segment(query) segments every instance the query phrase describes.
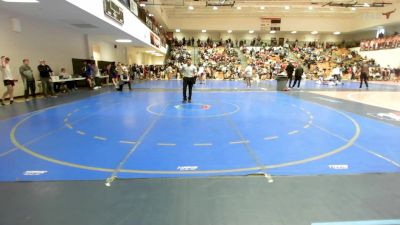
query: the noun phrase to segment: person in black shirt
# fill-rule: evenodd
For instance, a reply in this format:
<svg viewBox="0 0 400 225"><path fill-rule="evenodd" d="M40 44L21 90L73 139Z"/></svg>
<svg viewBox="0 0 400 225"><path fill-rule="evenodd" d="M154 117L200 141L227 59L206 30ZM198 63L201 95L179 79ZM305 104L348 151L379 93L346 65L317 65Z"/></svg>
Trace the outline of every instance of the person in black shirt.
<svg viewBox="0 0 400 225"><path fill-rule="evenodd" d="M292 63L293 62L289 62L289 63L286 68L286 70L289 82L288 87L291 87L291 83L293 78L294 67Z"/></svg>
<svg viewBox="0 0 400 225"><path fill-rule="evenodd" d="M52 69L46 64L45 60L41 60L39 65L38 68L40 75L42 90L44 97L48 97L48 91L50 91L51 96L56 97L55 93L54 92L53 86L50 79L51 79L50 77L53 73Z"/></svg>
<svg viewBox="0 0 400 225"><path fill-rule="evenodd" d="M118 75L117 68L115 64L116 63L112 63L110 66L110 70L109 73L111 77L111 79L115 88L119 87L118 86Z"/></svg>
<svg viewBox="0 0 400 225"><path fill-rule="evenodd" d="M299 64L298 64L295 71L295 80L293 84L292 89L297 83L298 85L297 87L299 88L300 86L301 78L304 72L304 71L301 65Z"/></svg>
<svg viewBox="0 0 400 225"><path fill-rule="evenodd" d="M362 88L363 81L364 81L367 89L368 89L368 84L369 70L369 66L367 61L365 59L361 67L360 81L360 85L359 88Z"/></svg>

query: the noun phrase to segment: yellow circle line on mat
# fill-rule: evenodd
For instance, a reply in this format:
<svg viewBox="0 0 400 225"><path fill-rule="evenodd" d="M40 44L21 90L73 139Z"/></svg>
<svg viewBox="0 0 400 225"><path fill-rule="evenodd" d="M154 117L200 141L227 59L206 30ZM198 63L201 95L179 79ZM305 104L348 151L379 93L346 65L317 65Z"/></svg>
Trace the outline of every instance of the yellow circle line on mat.
<svg viewBox="0 0 400 225"><path fill-rule="evenodd" d="M353 124L355 128L355 132L352 138L344 145L323 154L308 158L300 160L277 164L261 166L244 168L240 168L219 170L209 170L187 171L158 170L144 170L122 169L118 172L132 173L151 174L205 174L228 173L239 172L254 171L262 169L270 169L291 166L307 163L313 161L319 160L338 153L348 148L353 145L358 138L361 132L359 124L353 118L346 114L342 112L329 108L331 110L335 111L350 120ZM16 138L16 132L19 126L34 116L44 111L32 114L18 122L12 129L10 133L10 138L13 144L20 149L26 153L37 158L50 162L61 165L82 169L95 171L112 172L114 171L114 169L108 168L95 167L77 164L64 161L56 159L43 155L31 150L20 143Z"/></svg>

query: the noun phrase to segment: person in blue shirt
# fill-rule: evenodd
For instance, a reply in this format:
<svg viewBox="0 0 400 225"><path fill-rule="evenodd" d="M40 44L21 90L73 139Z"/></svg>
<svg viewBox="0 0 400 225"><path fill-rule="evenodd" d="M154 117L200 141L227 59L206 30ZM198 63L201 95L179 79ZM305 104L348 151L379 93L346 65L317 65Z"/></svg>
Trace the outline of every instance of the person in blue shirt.
<svg viewBox="0 0 400 225"><path fill-rule="evenodd" d="M85 61L83 62L84 66L83 69L83 73L86 78L86 82L87 81L90 88L93 89L94 85L94 74L91 63L90 61Z"/></svg>

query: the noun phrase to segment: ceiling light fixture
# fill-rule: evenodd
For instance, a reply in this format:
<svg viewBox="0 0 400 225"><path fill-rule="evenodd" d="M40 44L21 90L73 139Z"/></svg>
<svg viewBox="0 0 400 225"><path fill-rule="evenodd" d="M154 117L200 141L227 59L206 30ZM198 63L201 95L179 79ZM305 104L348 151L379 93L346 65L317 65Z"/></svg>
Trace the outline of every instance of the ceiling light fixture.
<svg viewBox="0 0 400 225"><path fill-rule="evenodd" d="M182 31L179 29L174 30L178 33Z"/></svg>
<svg viewBox="0 0 400 225"><path fill-rule="evenodd" d="M218 7L217 6L213 6L213 10L218 10Z"/></svg>
<svg viewBox="0 0 400 225"><path fill-rule="evenodd" d="M284 6L285 10L289 10L290 8L290 6L285 6L285 8Z"/></svg>
<svg viewBox="0 0 400 225"><path fill-rule="evenodd" d="M37 0L2 0L3 2L18 3L39 3L39 1Z"/></svg>
<svg viewBox="0 0 400 225"><path fill-rule="evenodd" d="M354 7L351 8L352 11L356 11L356 8Z"/></svg>
<svg viewBox="0 0 400 225"><path fill-rule="evenodd" d="M313 7L311 6L308 7L309 10L313 10Z"/></svg>
<svg viewBox="0 0 400 225"><path fill-rule="evenodd" d="M314 34L318 34L318 31L312 31L311 34L316 35Z"/></svg>
<svg viewBox="0 0 400 225"><path fill-rule="evenodd" d="M249 33L252 34L254 33L254 30L249 30Z"/></svg>
<svg viewBox="0 0 400 225"><path fill-rule="evenodd" d="M189 10L194 10L194 7L193 6L189 6L188 9Z"/></svg>
<svg viewBox="0 0 400 225"><path fill-rule="evenodd" d="M266 8L263 6L261 6L260 9L263 10Z"/></svg>
<svg viewBox="0 0 400 225"><path fill-rule="evenodd" d="M232 33L232 30L229 30L226 32L231 33Z"/></svg>
<svg viewBox="0 0 400 225"><path fill-rule="evenodd" d="M290 33L295 34L297 33L297 31L293 31Z"/></svg>
<svg viewBox="0 0 400 225"><path fill-rule="evenodd" d="M275 34L276 32L277 31L274 30L270 31L270 34Z"/></svg>
<svg viewBox="0 0 400 225"><path fill-rule="evenodd" d="M115 42L122 43L130 43L133 41L129 39L118 39L114 41L117 41Z"/></svg>
<svg viewBox="0 0 400 225"><path fill-rule="evenodd" d="M206 30L202 30L202 33L206 33L207 31Z"/></svg>
<svg viewBox="0 0 400 225"><path fill-rule="evenodd" d="M338 31L333 33L335 35L340 35L342 33Z"/></svg>
<svg viewBox="0 0 400 225"><path fill-rule="evenodd" d="M241 10L242 9L239 5L237 8L237 10Z"/></svg>

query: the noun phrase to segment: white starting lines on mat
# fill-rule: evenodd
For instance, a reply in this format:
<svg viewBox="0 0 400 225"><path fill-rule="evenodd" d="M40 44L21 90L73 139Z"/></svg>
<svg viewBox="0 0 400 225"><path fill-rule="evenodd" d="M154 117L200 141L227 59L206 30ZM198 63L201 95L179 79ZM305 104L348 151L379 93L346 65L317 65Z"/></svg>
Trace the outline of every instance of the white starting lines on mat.
<svg viewBox="0 0 400 225"><path fill-rule="evenodd" d="M291 106L299 109L303 112L308 115L308 121L303 127L304 129L308 129L311 125L313 122L314 117L313 116L310 111L306 110L307 109L300 107L295 106L297 105L292 104ZM64 123L67 128L71 129L75 129L73 126L69 121L70 117L75 113L79 112L81 110L78 108L72 111L73 112L68 113L64 119ZM231 145L244 144L248 144L251 142L248 140L239 140L235 141L230 141L229 144ZM175 143L158 143L155 145L163 147L174 147L178 145ZM198 147L208 147L213 146L213 143L194 143L193 146ZM280 138L281 137L277 135L274 135L263 138L266 141L272 141ZM91 137L93 138L100 141L106 141L109 139L108 138L96 135L95 135ZM138 143L134 141L132 141L124 140L120 140L119 143L124 144L128 144L133 145ZM302 131L298 130L292 130L287 132L287 135L295 135L300 133ZM87 133L81 130L76 130L76 133L83 136L90 136ZM91 106L84 106L85 110Z"/></svg>
<svg viewBox="0 0 400 225"><path fill-rule="evenodd" d="M138 142L126 141L119 141L119 143L124 144L135 144Z"/></svg>
<svg viewBox="0 0 400 225"><path fill-rule="evenodd" d="M174 143L159 143L156 145L161 146L176 146L176 144Z"/></svg>
<svg viewBox="0 0 400 225"><path fill-rule="evenodd" d="M73 112L68 113L64 119L64 123L66 127L72 130L74 130L75 129L71 123L69 121L70 117L75 113L79 112L81 110L78 108L72 111ZM91 138L101 141L107 141L108 139L108 138L96 135L95 135ZM124 144L128 144L132 145L137 143L133 141L121 140L120 139L119 143ZM76 133L83 136L87 135L88 137L87 133L81 130L76 130ZM91 106L85 106L82 108L86 109L90 107Z"/></svg>
<svg viewBox="0 0 400 225"><path fill-rule="evenodd" d="M301 107L300 108L295 105L291 105L292 107L297 108L304 112L304 113L308 115L308 121L303 127L304 129L308 129L311 125L313 123L314 117L311 112ZM239 140L235 141L230 141L229 144L231 145L244 144L248 144L251 142L248 140ZM198 147L202 147L213 146L213 143L196 143L192 145ZM274 140L279 139L279 136L277 135L273 135L275 136L269 136L264 138L265 141L270 141ZM302 131L298 130L292 130L287 132L287 135L295 135L300 133ZM168 143L159 143L156 145L161 146L166 146L168 147L175 146L178 144Z"/></svg>
<svg viewBox="0 0 400 225"><path fill-rule="evenodd" d="M313 116L310 111L309 111L304 108L300 107L300 108L293 104L291 106L299 109L308 115L308 121L303 127L304 129L308 129L311 125L313 122L314 117ZM265 137L264 140L269 141L274 140L279 138L279 136L267 136L269 137ZM300 132L300 130L292 130L287 132L288 135L292 135L299 134Z"/></svg>
<svg viewBox="0 0 400 225"><path fill-rule="evenodd" d="M228 143L230 144L247 144L251 142L248 140L242 140L240 141L234 141Z"/></svg>
<svg viewBox="0 0 400 225"><path fill-rule="evenodd" d="M288 131L288 135L291 135L299 133L299 131L298 130L294 130L289 132Z"/></svg>
<svg viewBox="0 0 400 225"><path fill-rule="evenodd" d="M264 140L268 140L266 141L271 140L277 139L280 137L278 136L272 136L264 138Z"/></svg>
<svg viewBox="0 0 400 225"><path fill-rule="evenodd" d="M200 147L205 146L211 146L214 144L210 143L196 143L192 145Z"/></svg>

